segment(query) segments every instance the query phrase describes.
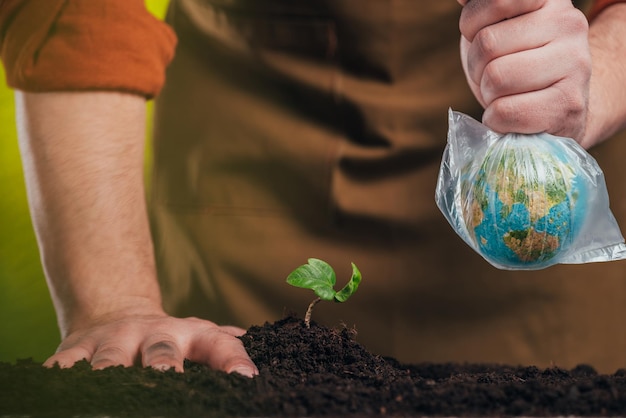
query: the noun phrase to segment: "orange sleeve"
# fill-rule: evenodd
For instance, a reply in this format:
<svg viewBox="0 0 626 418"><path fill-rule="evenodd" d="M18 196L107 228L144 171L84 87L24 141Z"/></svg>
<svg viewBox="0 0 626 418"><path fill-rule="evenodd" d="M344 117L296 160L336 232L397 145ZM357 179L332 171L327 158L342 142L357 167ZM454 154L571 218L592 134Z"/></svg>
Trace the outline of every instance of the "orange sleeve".
<svg viewBox="0 0 626 418"><path fill-rule="evenodd" d="M617 3L626 2L626 0L594 0L588 14L588 20L591 21L601 12L609 6Z"/></svg>
<svg viewBox="0 0 626 418"><path fill-rule="evenodd" d="M176 42L176 38L171 28L151 15L145 8L143 0L0 0L0 54L5 68L7 84L12 88L34 92L59 91L104 90L125 91L143 95L150 98L158 93L164 81L166 67L173 57Z"/></svg>

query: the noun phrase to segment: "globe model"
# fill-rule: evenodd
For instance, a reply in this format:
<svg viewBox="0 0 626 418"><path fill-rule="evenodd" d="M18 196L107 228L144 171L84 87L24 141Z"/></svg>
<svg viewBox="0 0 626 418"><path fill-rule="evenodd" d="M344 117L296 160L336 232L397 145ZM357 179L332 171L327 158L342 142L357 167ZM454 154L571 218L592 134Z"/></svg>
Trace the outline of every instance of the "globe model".
<svg viewBox="0 0 626 418"><path fill-rule="evenodd" d="M578 162L560 144L520 135L504 137L492 144L482 160L468 165L462 178L461 189L462 210L465 224L478 252L495 265L510 268L541 268L555 263L558 256L568 250L579 232L584 221L586 205L586 194L584 183L577 173Z"/></svg>

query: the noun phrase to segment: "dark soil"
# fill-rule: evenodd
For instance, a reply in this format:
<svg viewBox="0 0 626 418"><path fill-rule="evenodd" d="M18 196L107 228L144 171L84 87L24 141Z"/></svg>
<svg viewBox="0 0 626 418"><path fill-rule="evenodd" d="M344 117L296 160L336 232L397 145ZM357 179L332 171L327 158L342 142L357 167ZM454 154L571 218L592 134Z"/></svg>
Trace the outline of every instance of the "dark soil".
<svg viewBox="0 0 626 418"><path fill-rule="evenodd" d="M291 317L275 323L250 328L242 340L260 371L260 375L252 379L211 370L201 365L187 363L185 373L159 372L151 369L115 367L93 372L85 361L70 369L46 369L28 359L13 364L0 363L0 416L21 416L216 417L308 417L319 416L354 417L371 415L412 417L425 416L592 416L626 415L626 370L621 369L612 375L599 375L589 366L581 365L571 370L480 364L429 364L403 365L394 360L371 354L354 340L354 331L344 328L335 330L313 325L307 329L301 320Z"/></svg>

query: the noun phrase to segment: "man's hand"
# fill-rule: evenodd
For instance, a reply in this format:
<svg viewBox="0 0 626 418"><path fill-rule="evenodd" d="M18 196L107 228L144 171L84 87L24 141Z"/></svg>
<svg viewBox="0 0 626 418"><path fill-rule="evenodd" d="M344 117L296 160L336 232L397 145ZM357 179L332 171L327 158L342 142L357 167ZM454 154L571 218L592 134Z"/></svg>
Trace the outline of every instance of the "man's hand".
<svg viewBox="0 0 626 418"><path fill-rule="evenodd" d="M85 357L96 368L118 365L142 364L146 366L182 370L185 357L223 370L250 376L257 372L237 337L241 330L196 319L175 319L165 314L162 308L146 206L143 176L146 108L145 98L131 94L110 92L72 92L30 93L16 92L16 108L20 144L31 214L51 295L55 306L63 340L58 352L45 363L68 367Z"/></svg>
<svg viewBox="0 0 626 418"><path fill-rule="evenodd" d="M571 0L458 0L464 6L460 20L462 63L471 89L485 109L483 122L491 128L500 132L536 133L543 132L569 137L582 141L585 133L591 72L591 58L588 39L588 24L585 15L573 6Z"/></svg>
<svg viewBox="0 0 626 418"><path fill-rule="evenodd" d="M44 366L70 367L76 362L84 359L90 362L94 370L119 365L125 366L140 365L161 370L173 369L182 373L185 359L209 365L213 368L230 373L234 372L250 377L257 375L258 371L246 352L241 342L237 337L243 335L244 330L235 327L219 326L211 322L195 318L178 319L168 316L161 312L149 315L133 315L125 316L120 319L109 319L71 333L60 345L57 352L45 362Z"/></svg>

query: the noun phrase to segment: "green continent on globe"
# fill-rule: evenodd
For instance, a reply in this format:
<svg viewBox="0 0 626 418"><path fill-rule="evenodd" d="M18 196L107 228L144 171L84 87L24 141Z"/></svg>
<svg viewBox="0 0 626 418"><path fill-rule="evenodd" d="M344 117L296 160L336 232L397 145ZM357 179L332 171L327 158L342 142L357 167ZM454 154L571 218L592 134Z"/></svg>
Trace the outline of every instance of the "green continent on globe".
<svg viewBox="0 0 626 418"><path fill-rule="evenodd" d="M552 258L558 250L560 245L558 237L550 235L546 232L542 233L535 231L532 227L528 230L520 231L512 231L505 234L503 238L506 246L512 250L522 262L533 262L541 258Z"/></svg>
<svg viewBox="0 0 626 418"><path fill-rule="evenodd" d="M514 267L544 264L567 248L576 232L580 212L577 206L581 191L574 169L551 150L543 149L531 140L516 138L510 141L499 141L493 144L482 163L470 164L465 170L461 187L464 221L481 255L503 266Z"/></svg>

